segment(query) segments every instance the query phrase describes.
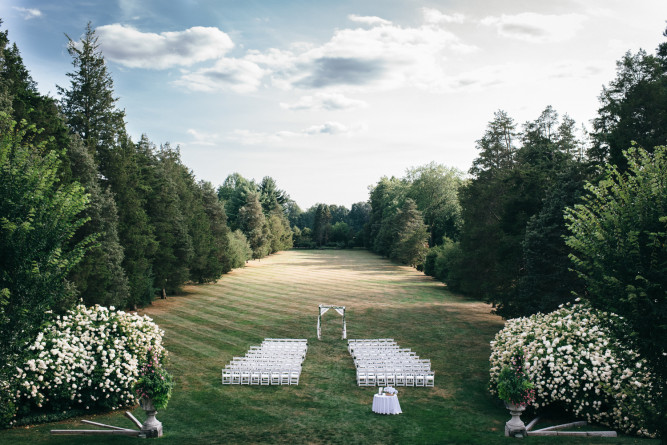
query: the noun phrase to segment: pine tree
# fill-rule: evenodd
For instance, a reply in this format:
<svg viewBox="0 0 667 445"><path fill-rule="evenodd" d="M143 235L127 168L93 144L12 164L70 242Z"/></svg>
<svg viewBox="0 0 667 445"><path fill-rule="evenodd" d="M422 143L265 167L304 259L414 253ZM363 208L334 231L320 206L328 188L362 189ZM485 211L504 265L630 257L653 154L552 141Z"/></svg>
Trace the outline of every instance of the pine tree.
<svg viewBox="0 0 667 445"><path fill-rule="evenodd" d="M109 188L101 186L98 171L92 157L77 137L73 136L68 155L71 164L72 174L84 187L89 196L90 203L84 214L90 220L77 231L75 240L82 240L94 234L99 234L98 242L73 270L70 278L76 286L80 296L85 304L90 305L98 304L108 306L126 307L129 296L129 284L122 266L123 256L123 249L120 244L117 230L118 226L118 215L115 202Z"/></svg>
<svg viewBox="0 0 667 445"><path fill-rule="evenodd" d="M129 281L129 293L128 306L134 308L150 303L155 293L152 263L157 249L157 242L154 228L151 224L147 211L148 203L152 195L153 147L147 137L143 136L136 145L127 137L123 138L115 149L109 152L106 172L109 185L114 194L118 210L119 221L118 228L119 238L124 250L123 267Z"/></svg>
<svg viewBox="0 0 667 445"><path fill-rule="evenodd" d="M254 259L264 258L269 252L269 234L268 227L259 199L259 194L255 192L251 192L247 194L245 205L238 210L238 224L241 230L246 236L252 250Z"/></svg>
<svg viewBox="0 0 667 445"><path fill-rule="evenodd" d="M67 35L68 43L68 52L73 58L72 63L75 69L66 75L70 78L70 88L57 87L62 97L61 106L68 123L73 132L78 134L99 163L104 174L105 168L104 154L115 146L119 139L125 133L124 112L116 108L117 99L113 94L113 81L107 69L104 58L99 48L98 39L89 21L80 42L76 42Z"/></svg>
<svg viewBox="0 0 667 445"><path fill-rule="evenodd" d="M415 267L423 264L428 248L428 242L429 234L422 215L413 199L407 198L394 218L393 227L396 232L396 238L391 248L391 258L405 264Z"/></svg>

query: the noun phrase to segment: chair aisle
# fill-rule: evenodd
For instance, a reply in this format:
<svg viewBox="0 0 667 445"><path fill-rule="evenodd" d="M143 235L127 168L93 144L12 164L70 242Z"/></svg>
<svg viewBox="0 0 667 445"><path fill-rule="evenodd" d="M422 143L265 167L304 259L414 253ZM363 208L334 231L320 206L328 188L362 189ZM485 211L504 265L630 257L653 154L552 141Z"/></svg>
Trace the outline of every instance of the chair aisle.
<svg viewBox="0 0 667 445"><path fill-rule="evenodd" d="M271 385L298 385L302 366L308 348L306 339L267 338L258 346L251 346L244 357L234 357L225 367L222 371L222 384Z"/></svg>
<svg viewBox="0 0 667 445"><path fill-rule="evenodd" d="M403 386L434 387L434 373L431 369L430 359L422 359L409 349L403 349L392 339L349 339L348 344L348 350L354 361L357 371L357 386Z"/></svg>

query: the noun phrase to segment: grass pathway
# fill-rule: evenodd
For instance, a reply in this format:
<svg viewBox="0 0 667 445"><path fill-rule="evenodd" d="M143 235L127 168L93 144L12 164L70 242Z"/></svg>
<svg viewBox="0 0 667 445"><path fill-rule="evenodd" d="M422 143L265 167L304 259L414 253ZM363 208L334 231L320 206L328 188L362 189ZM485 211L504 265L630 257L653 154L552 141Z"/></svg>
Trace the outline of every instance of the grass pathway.
<svg viewBox="0 0 667 445"><path fill-rule="evenodd" d="M410 268L398 266L365 251L285 251L229 273L216 284L186 287L184 295L158 301L145 310L165 331L165 343L171 355L170 371L175 375L177 384L169 408L157 415L164 425L165 436L158 441L163 444L216 444L281 443L300 444L473 443L478 444L517 443L503 436L504 422L510 418L506 410L487 393L489 342L503 324L501 319L490 314L490 306L451 295L444 285ZM317 305L322 304L345 305L349 338L393 338L401 345L430 360L435 374L435 388L398 388L403 415L381 416L371 413L372 396L377 389L356 387L354 366L341 337L341 317L332 310L323 315L323 341L316 340ZM234 356L241 356L265 337L309 338L309 348L298 386L221 386L221 369ZM0 432L0 443L91 443L91 437L49 436L50 428L78 428L77 420ZM645 440L626 437L612 440L547 438L529 438L530 443L652 443ZM100 422L129 427L129 422L119 412L95 417ZM125 443L134 439L101 436L95 443ZM135 415L143 419L143 412L137 408Z"/></svg>

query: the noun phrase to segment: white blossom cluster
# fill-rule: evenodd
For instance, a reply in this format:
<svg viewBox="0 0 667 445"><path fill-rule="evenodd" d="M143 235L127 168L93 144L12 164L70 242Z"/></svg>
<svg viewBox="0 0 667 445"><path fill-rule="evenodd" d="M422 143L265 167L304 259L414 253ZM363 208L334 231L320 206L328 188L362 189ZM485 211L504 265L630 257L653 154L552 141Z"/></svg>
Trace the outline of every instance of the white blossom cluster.
<svg viewBox="0 0 667 445"><path fill-rule="evenodd" d="M646 361L632 350L625 348L611 335L602 320L613 323L623 323L622 318L614 314L598 312L583 304L562 306L550 314L536 314L529 317L508 320L503 330L499 332L491 343L492 352L490 358L491 391L495 394L496 380L503 366L509 364L510 358L516 347L524 349L527 371L536 389L535 408L559 402L576 417L612 427L627 433L653 437L652 432L646 429L641 407L654 404L654 397L661 396L652 393L652 377L646 366Z"/></svg>
<svg viewBox="0 0 667 445"><path fill-rule="evenodd" d="M34 342L27 347L30 357L22 367L17 367L15 377L18 389L13 396L17 406L26 404L39 408L62 410L74 407L82 409L104 408L115 409L136 403L132 387L146 358L147 350L152 347L162 356L167 354L162 345L163 331L148 317L99 306L89 308L80 305L63 316L57 316L38 336Z"/></svg>

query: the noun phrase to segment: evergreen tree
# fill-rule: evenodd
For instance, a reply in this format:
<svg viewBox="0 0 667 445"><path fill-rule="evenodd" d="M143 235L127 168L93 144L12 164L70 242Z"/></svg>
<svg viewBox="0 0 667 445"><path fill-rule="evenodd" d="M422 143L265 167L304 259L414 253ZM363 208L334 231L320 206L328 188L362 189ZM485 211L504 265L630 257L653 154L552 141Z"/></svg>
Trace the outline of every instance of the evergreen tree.
<svg viewBox="0 0 667 445"><path fill-rule="evenodd" d="M262 180L259 186L260 200L265 215L269 215L274 209L277 204L282 208L290 199L286 192L277 188L277 184L273 178L266 176Z"/></svg>
<svg viewBox="0 0 667 445"><path fill-rule="evenodd" d="M329 240L331 227L331 212L328 205L324 204L318 204L314 217L312 237L314 242L320 247L327 244Z"/></svg>
<svg viewBox="0 0 667 445"><path fill-rule="evenodd" d="M560 215L564 206L576 198L576 180L567 187L568 181L563 179L563 172L575 172L570 168L578 141L573 137L574 121L567 117L560 122L557 113L548 106L536 120L525 124L520 135L521 147L508 149L512 154L510 163L487 162L491 156L487 148L506 144L508 134L517 135L514 131L498 132L499 127L513 128L505 114L495 114L501 121L490 123L488 131L478 144L483 156L474 165L470 172L476 175L460 192L464 221L460 247L463 255L454 273L460 280L461 290L478 296L494 304L497 312L504 317L526 316L536 310L548 310L569 299L569 295L561 288L551 289L545 296L538 293L543 287L530 288L544 276L564 278L568 276L564 267L566 249L560 237L564 228ZM575 196L560 196L571 192ZM553 191L547 198L547 190ZM573 279L564 284L573 284Z"/></svg>
<svg viewBox="0 0 667 445"><path fill-rule="evenodd" d="M124 137L116 148L109 152L106 172L109 185L115 196L119 219L119 238L124 250L123 267L128 278L130 288L128 306L134 308L150 303L155 293L153 270L152 264L158 245L153 227L147 212L149 202L152 198L152 176L154 161L153 153L154 147L146 137L142 136L141 140L135 145L128 137Z"/></svg>
<svg viewBox="0 0 667 445"><path fill-rule="evenodd" d="M195 257L200 256L205 259L200 263L202 267L193 266L191 269L191 278L199 282L216 281L221 275L228 272L234 267L229 256L229 230L226 223L226 216L224 206L219 200L217 195L213 187L209 182L202 181L198 184L201 194L202 204L208 220L208 229L210 234L211 244L207 246L202 246L199 253L195 252Z"/></svg>
<svg viewBox="0 0 667 445"><path fill-rule="evenodd" d="M118 224L118 216L115 202L109 188L101 188L98 171L92 157L78 137L74 136L68 152L73 177L77 179L84 187L89 196L90 203L84 214L89 221L78 230L74 240L78 241L83 240L94 234L99 234L98 242L72 271L70 278L75 285L83 302L88 305L98 304L108 306L125 307L129 296L128 280L122 267L123 249L120 244L117 230Z"/></svg>
<svg viewBox="0 0 667 445"><path fill-rule="evenodd" d="M396 232L396 239L391 248L391 258L408 265L415 267L423 264L428 247L428 240L429 234L421 213L418 209L416 204L411 198L407 198L396 215L394 219L393 227Z"/></svg>
<svg viewBox="0 0 667 445"><path fill-rule="evenodd" d="M189 278L189 265L193 254L192 239L190 235L186 216L182 211L183 207L178 188L178 179L174 172L175 153L167 146L163 146L157 153L153 161L151 172L151 195L147 203L148 214L158 243L157 250L153 261L154 287L162 290L162 294L177 292L180 288Z"/></svg>
<svg viewBox="0 0 667 445"><path fill-rule="evenodd" d="M80 42L76 42L68 36L68 52L73 58L74 71L66 74L70 79L70 85L69 89L58 86L58 90L62 97L61 106L68 123L73 132L78 134L99 163L103 174L106 166L105 153L112 148L125 131L124 112L116 108L116 103L118 99L113 96L113 81L107 69L104 58L99 48L98 40L90 21Z"/></svg>
<svg viewBox="0 0 667 445"><path fill-rule="evenodd" d="M246 197L246 204L239 209L237 218L237 222L248 241L252 250L254 259L258 259L262 258L268 254L270 249L269 240L269 231L265 216L264 216L257 192L249 192Z"/></svg>
<svg viewBox="0 0 667 445"><path fill-rule="evenodd" d="M12 116L14 121L19 122L25 120L34 125L35 131L30 134L34 145L45 153L51 150L59 150L69 145L68 129L60 116L56 101L51 97L40 95L37 86L24 64L18 48L15 44L10 44L8 37L8 31L0 32L0 109L5 111ZM67 171L68 163L64 162L60 165L61 171L60 176L67 180L71 180ZM28 132L33 131L27 128Z"/></svg>
<svg viewBox="0 0 667 445"><path fill-rule="evenodd" d="M593 144L588 154L592 161L603 167L607 162L624 170L627 165L623 152L634 142L650 151L655 146L664 144L667 139L667 41L659 45L656 56L641 50L635 54L628 52L617 63L617 77L605 87L599 97L601 106L598 110L598 116L593 122ZM667 29L663 35L667 37Z"/></svg>
<svg viewBox="0 0 667 445"><path fill-rule="evenodd" d="M239 228L238 215L239 209L247 203L247 197L249 193L256 191L257 187L253 182L249 181L238 173L234 173L229 175L218 189L218 197L223 202L227 216L230 229L235 230Z"/></svg>

